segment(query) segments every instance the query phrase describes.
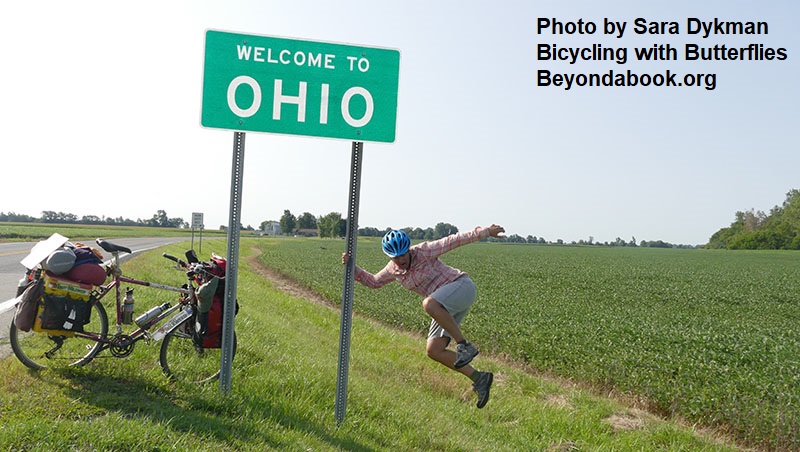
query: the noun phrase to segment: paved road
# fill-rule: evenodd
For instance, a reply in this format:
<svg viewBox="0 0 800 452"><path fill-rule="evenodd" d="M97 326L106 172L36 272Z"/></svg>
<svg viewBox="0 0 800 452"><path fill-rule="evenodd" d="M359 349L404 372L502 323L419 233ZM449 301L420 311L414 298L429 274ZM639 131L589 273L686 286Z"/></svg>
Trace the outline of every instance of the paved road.
<svg viewBox="0 0 800 452"><path fill-rule="evenodd" d="M0 360L10 352L10 347L7 343L7 339L11 321L14 315L13 300L16 294L16 289L20 278L24 276L25 268L19 263L30 251L36 242L14 242L10 243L0 243ZM114 238L107 241L132 248L133 254L147 250L187 240L183 238L142 238L118 239ZM100 250L106 259L111 259L110 253ZM127 255L122 254L120 257L123 261ZM96 248L100 248L96 244L91 243Z"/></svg>

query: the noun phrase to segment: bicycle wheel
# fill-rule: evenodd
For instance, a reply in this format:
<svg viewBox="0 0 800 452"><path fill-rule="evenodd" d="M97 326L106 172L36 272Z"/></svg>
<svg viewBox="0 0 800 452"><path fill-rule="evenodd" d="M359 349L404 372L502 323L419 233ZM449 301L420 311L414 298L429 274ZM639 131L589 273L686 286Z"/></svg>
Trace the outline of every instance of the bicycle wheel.
<svg viewBox="0 0 800 452"><path fill-rule="evenodd" d="M102 347L101 343L93 339L77 336L54 335L46 332L22 331L17 329L15 324L12 320L9 335L12 349L17 358L27 367L36 370L51 368L74 366L83 366L92 360ZM105 310L101 303L95 302L90 308L90 322L84 326L84 331L106 339L108 331L108 318Z"/></svg>
<svg viewBox="0 0 800 452"><path fill-rule="evenodd" d="M188 328L186 323L180 325L164 337L160 353L160 364L164 373L173 380L193 383L202 383L218 379L220 372L222 352L222 348L204 348L196 345L191 335L187 330L191 325L190 319ZM234 331L233 351L235 355L237 344L237 339Z"/></svg>

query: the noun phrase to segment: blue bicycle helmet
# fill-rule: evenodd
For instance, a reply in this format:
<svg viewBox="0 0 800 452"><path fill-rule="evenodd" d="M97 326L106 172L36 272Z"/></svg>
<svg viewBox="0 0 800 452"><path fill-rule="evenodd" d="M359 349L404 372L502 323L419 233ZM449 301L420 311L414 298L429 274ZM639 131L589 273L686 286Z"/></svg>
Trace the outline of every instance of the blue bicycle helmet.
<svg viewBox="0 0 800 452"><path fill-rule="evenodd" d="M391 230L385 234L382 240L382 248L384 253L391 258L400 256L408 252L411 244L410 239L406 232L402 230Z"/></svg>

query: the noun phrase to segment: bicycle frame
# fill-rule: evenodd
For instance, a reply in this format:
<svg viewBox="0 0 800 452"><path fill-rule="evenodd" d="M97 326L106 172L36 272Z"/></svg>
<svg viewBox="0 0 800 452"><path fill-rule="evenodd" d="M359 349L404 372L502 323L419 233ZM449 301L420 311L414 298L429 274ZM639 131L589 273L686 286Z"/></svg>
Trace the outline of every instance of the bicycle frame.
<svg viewBox="0 0 800 452"><path fill-rule="evenodd" d="M136 279L121 275L115 277L111 282L104 286L100 286L97 290L98 294L97 300L101 301L111 289L114 289L116 305L116 311L117 317L116 324L118 333L122 332L123 318L121 291L121 285L125 283L171 291L183 294L189 296L193 294L193 290L189 289L160 284Z"/></svg>
<svg viewBox="0 0 800 452"><path fill-rule="evenodd" d="M119 252L113 252L112 272L114 276L111 282L95 289L95 303L101 303L105 296L113 291L115 295L116 317L116 335L109 334L104 338L99 334L91 332L73 332L75 336L87 338L103 344L101 351L109 348L112 344L122 347L127 347L144 338L153 338L149 333L150 328L170 316L178 310L183 308L184 314L180 318L180 322L169 322L168 326L172 328L177 326L192 315L192 305L196 303L195 290L190 278L189 282L186 287L178 287L140 280L122 275L119 269ZM137 329L127 335L125 342L117 344L117 339L123 330L123 311L121 295L121 287L123 283L136 285L175 292L182 295L179 302L165 310L142 326L137 325ZM168 331L162 331L155 340L160 340Z"/></svg>

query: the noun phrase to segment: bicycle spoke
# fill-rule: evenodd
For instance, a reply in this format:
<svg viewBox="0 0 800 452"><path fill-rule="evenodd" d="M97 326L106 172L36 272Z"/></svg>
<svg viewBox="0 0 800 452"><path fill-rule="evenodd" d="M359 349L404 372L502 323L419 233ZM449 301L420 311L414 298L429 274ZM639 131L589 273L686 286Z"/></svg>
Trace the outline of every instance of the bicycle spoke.
<svg viewBox="0 0 800 452"><path fill-rule="evenodd" d="M89 363L102 348L102 344L90 337L79 335L48 334L47 332L25 332L18 330L12 321L10 328L10 340L13 351L19 360L26 366L36 370L54 367L81 366ZM92 306L90 316L90 322L84 326L86 331L93 331L97 337L104 338L108 330L108 321L105 310L101 304L97 303Z"/></svg>
<svg viewBox="0 0 800 452"><path fill-rule="evenodd" d="M203 348L197 345L190 334L185 333L185 327L179 327L166 336L162 345L160 359L162 368L166 375L175 380L192 383L200 383L215 380L219 377L221 362L221 348ZM236 346L235 335L234 336L234 353Z"/></svg>

